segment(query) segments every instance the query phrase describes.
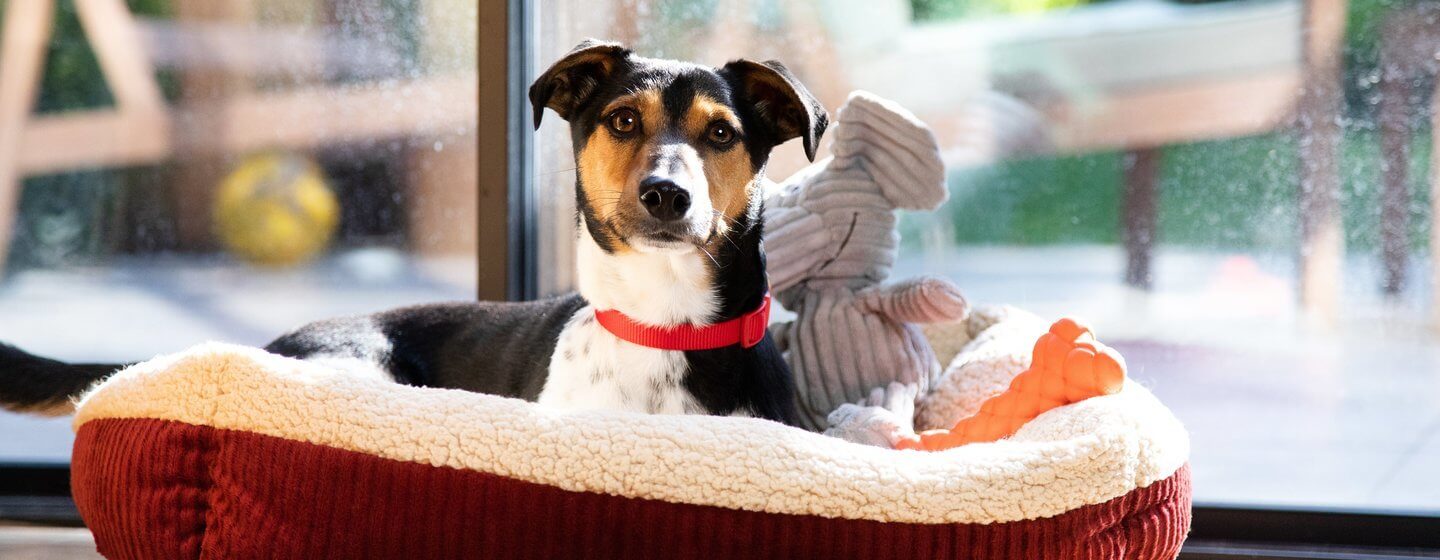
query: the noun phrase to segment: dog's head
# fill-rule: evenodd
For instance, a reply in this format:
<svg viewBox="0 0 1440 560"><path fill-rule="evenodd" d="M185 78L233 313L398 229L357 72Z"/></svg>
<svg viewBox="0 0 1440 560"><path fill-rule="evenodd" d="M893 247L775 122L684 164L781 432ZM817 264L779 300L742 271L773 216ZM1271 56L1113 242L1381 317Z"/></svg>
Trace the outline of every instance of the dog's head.
<svg viewBox="0 0 1440 560"><path fill-rule="evenodd" d="M681 251L701 247L726 234L744 216L755 222L761 198L758 183L772 148L792 138L802 138L807 156L812 159L828 118L820 103L778 62L733 61L719 68L636 56L619 44L587 41L579 45L539 77L529 90L537 128L547 106L570 123L578 170L577 201L591 235L606 252L638 251L653 252Z"/></svg>

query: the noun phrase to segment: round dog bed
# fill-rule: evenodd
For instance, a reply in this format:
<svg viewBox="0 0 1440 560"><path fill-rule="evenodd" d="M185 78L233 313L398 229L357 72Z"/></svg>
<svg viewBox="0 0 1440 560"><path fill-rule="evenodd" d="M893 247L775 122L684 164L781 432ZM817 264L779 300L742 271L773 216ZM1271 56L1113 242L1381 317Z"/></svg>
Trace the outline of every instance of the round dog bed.
<svg viewBox="0 0 1440 560"><path fill-rule="evenodd" d="M230 345L208 344L125 369L91 391L78 406L72 480L75 500L102 553L111 558L590 557L965 558L1174 558L1189 526L1188 438L1177 420L1144 388L1131 382L1119 393L1052 410L1003 441L931 453L862 446L757 419L602 412L564 413L517 400L457 391L407 387Z"/></svg>

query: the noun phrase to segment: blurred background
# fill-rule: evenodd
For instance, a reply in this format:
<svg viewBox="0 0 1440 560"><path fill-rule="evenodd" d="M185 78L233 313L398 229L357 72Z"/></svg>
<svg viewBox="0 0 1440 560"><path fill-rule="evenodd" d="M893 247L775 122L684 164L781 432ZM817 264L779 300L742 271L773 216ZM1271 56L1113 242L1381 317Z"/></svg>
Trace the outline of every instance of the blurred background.
<svg viewBox="0 0 1440 560"><path fill-rule="evenodd" d="M543 0L533 4L533 36L522 56L530 77L587 36L624 41L641 54L716 64L738 57L783 60L833 112L853 89L866 89L904 104L934 128L949 166L950 202L936 211L902 216L903 247L895 278L924 273L954 278L974 303L1010 303L1047 315L1081 315L1126 356L1132 373L1174 409L1191 430L1197 502L1440 513L1440 351L1434 230L1436 75L1440 45L1440 7L1407 0ZM4 55L0 55L0 233L8 252L0 282L0 339L65 360L137 360L211 339L258 345L304 321L422 301L474 298L478 268L477 101L475 3L452 0L169 0L21 2L3 2ZM541 295L573 287L573 161L563 121L548 118L533 140L535 251ZM0 415L0 462L67 462L68 419L36 420ZM807 164L799 145L785 145L772 159L770 177L781 179Z"/></svg>

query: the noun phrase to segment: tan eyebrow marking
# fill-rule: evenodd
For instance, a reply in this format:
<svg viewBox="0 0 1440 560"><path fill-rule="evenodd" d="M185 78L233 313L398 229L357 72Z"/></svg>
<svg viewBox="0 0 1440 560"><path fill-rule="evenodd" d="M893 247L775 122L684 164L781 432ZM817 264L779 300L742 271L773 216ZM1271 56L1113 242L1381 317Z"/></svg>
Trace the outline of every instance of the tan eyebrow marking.
<svg viewBox="0 0 1440 560"><path fill-rule="evenodd" d="M663 121L663 113L659 91L652 89L648 89L619 97L607 104L599 116L603 119L619 108L628 106L634 109L641 115L642 125L652 127L656 126Z"/></svg>
<svg viewBox="0 0 1440 560"><path fill-rule="evenodd" d="M684 129L686 133L696 137L704 134L708 126L717 120L723 120L733 127L738 135L743 133L738 116L727 106L707 96L697 94L693 99L691 104L685 115Z"/></svg>

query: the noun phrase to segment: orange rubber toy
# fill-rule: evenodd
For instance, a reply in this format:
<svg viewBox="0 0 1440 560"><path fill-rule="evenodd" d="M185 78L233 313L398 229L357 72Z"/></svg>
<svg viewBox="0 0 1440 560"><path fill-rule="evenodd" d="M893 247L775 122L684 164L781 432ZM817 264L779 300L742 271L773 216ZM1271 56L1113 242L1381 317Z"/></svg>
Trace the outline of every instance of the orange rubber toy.
<svg viewBox="0 0 1440 560"><path fill-rule="evenodd" d="M1056 321L1036 342L1031 366L1013 379L1006 390L984 402L977 413L960 421L949 430L930 430L898 442L895 448L937 451L972 443L994 441L1010 436L1024 424L1048 410L1096 396L1115 394L1123 386L1126 368L1122 357L1112 349L1096 341L1089 328L1069 318Z"/></svg>

